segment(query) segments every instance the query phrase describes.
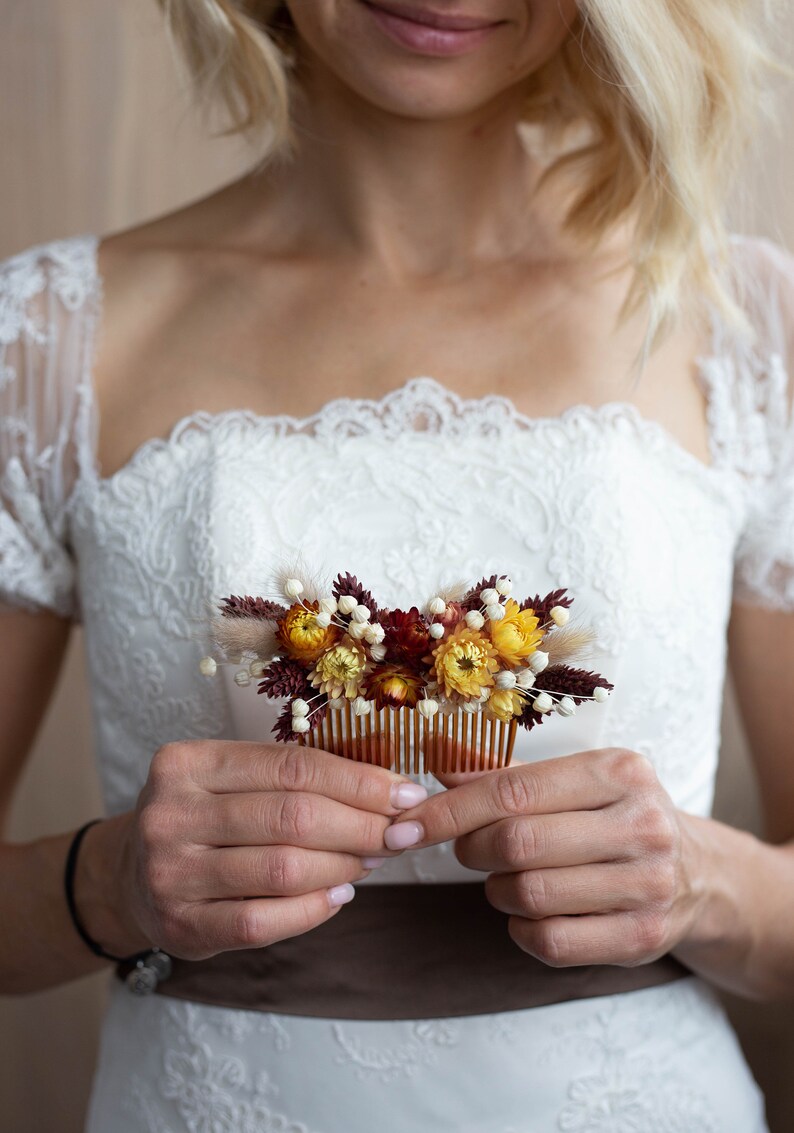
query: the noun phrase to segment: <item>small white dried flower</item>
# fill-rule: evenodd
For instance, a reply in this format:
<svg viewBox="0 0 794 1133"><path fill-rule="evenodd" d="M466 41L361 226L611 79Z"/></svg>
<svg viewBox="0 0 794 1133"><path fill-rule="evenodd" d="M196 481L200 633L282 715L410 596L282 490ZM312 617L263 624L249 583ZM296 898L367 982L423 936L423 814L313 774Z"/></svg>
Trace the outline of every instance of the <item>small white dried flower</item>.
<svg viewBox="0 0 794 1133"><path fill-rule="evenodd" d="M475 700L465 701L462 706L464 712L468 714L476 714L482 711L482 704L479 699Z"/></svg>
<svg viewBox="0 0 794 1133"><path fill-rule="evenodd" d="M371 658L376 662L384 661L387 651L385 645L377 643L371 646L370 651Z"/></svg>
<svg viewBox="0 0 794 1133"><path fill-rule="evenodd" d="M425 719L429 719L436 715L439 710L439 705L436 700L429 698L418 700L416 707L420 715Z"/></svg>
<svg viewBox="0 0 794 1133"><path fill-rule="evenodd" d="M521 689L526 691L534 686L536 678L534 673L529 669L522 669L519 673L516 679L517 686Z"/></svg>
<svg viewBox="0 0 794 1133"><path fill-rule="evenodd" d="M549 615L553 622L559 627L565 626L568 622L570 618L570 611L565 607L557 605L551 608Z"/></svg>
<svg viewBox="0 0 794 1133"><path fill-rule="evenodd" d="M266 666L264 662L260 659L254 659L249 666L249 672L252 677L259 678L263 676Z"/></svg>
<svg viewBox="0 0 794 1133"><path fill-rule="evenodd" d="M373 707L372 702L362 696L358 696L353 700L352 705L355 715L360 717L369 715Z"/></svg>
<svg viewBox="0 0 794 1133"><path fill-rule="evenodd" d="M213 677L217 671L217 662L211 656L207 656L202 658L199 664L199 670L202 675L206 677Z"/></svg>
<svg viewBox="0 0 794 1133"><path fill-rule="evenodd" d="M350 637L357 641L360 641L364 639L367 629L367 624L362 622L351 621L347 627L347 631Z"/></svg>
<svg viewBox="0 0 794 1133"><path fill-rule="evenodd" d="M561 716L566 717L570 717L574 715L576 711L576 705L574 701L571 697L565 696L555 705L556 712Z"/></svg>
<svg viewBox="0 0 794 1133"><path fill-rule="evenodd" d="M385 631L383 627L380 623L370 623L366 625L365 634L365 640L372 645L380 644L384 639L385 635Z"/></svg>
<svg viewBox="0 0 794 1133"><path fill-rule="evenodd" d="M284 592L287 597L291 599L296 599L304 592L304 584L298 578L289 578L285 581L284 588Z"/></svg>
<svg viewBox="0 0 794 1133"><path fill-rule="evenodd" d="M546 669L549 663L549 654L541 650L535 650L527 659L529 667L533 673L538 674Z"/></svg>
<svg viewBox="0 0 794 1133"><path fill-rule="evenodd" d="M490 621L498 621L504 619L506 611L504 607L497 602L495 603L486 604L486 615Z"/></svg>
<svg viewBox="0 0 794 1133"><path fill-rule="evenodd" d="M309 720L305 717L293 717L292 722L292 731L300 734L309 732L311 726Z"/></svg>
<svg viewBox="0 0 794 1133"><path fill-rule="evenodd" d="M346 697L328 698L328 706L331 710L338 711L342 710L346 702Z"/></svg>
<svg viewBox="0 0 794 1133"><path fill-rule="evenodd" d="M517 679L515 674L507 669L496 673L495 678L496 688L504 690L513 689L517 683Z"/></svg>
<svg viewBox="0 0 794 1133"><path fill-rule="evenodd" d="M494 588L487 588L480 592L480 599L484 605L488 606L499 602L500 596L499 591Z"/></svg>
<svg viewBox="0 0 794 1133"><path fill-rule="evenodd" d="M605 702L609 697L609 690L601 686L596 686L593 693L593 699L597 702Z"/></svg>
<svg viewBox="0 0 794 1133"><path fill-rule="evenodd" d="M532 704L534 710L541 713L547 713L552 709L554 702L552 698L545 692L541 692Z"/></svg>
<svg viewBox="0 0 794 1133"><path fill-rule="evenodd" d="M333 596L320 598L318 603L320 612L332 615L337 612L338 604L336 598L332 597Z"/></svg>
<svg viewBox="0 0 794 1133"><path fill-rule="evenodd" d="M495 588L501 596L508 596L512 591L512 581L509 577L505 576L498 579L496 583Z"/></svg>
<svg viewBox="0 0 794 1133"><path fill-rule="evenodd" d="M358 604L351 613L352 620L358 623L365 623L370 621L371 616L371 612L369 608L362 604Z"/></svg>
<svg viewBox="0 0 794 1133"><path fill-rule="evenodd" d="M474 630L478 630L482 628L486 620L478 610L471 610L465 616L465 622L469 629Z"/></svg>
<svg viewBox="0 0 794 1133"><path fill-rule="evenodd" d="M442 597L436 595L428 604L428 611L431 615L435 616L444 615L446 608L446 603Z"/></svg>
<svg viewBox="0 0 794 1133"><path fill-rule="evenodd" d="M323 629L329 627L331 623L331 614L321 610L316 616L315 620L318 627L323 628Z"/></svg>
<svg viewBox="0 0 794 1133"><path fill-rule="evenodd" d="M339 612L345 615L351 615L358 605L358 601L356 597L352 595L342 595L338 600L338 608Z"/></svg>
<svg viewBox="0 0 794 1133"><path fill-rule="evenodd" d="M234 682L240 687L245 687L251 685L251 678L248 669L238 669L234 675Z"/></svg>
<svg viewBox="0 0 794 1133"><path fill-rule="evenodd" d="M428 632L431 638L435 640L440 640L444 635L445 630L443 625L439 623L434 623L429 626Z"/></svg>
<svg viewBox="0 0 794 1133"><path fill-rule="evenodd" d="M303 698L297 698L292 701L291 708L293 717L309 716L310 706Z"/></svg>

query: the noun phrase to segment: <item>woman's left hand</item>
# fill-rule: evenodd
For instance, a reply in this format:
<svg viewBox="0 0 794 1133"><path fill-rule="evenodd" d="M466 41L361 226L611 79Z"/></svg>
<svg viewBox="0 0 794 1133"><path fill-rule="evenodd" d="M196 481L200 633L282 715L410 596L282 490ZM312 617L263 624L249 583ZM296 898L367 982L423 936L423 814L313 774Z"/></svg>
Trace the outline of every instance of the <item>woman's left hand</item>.
<svg viewBox="0 0 794 1133"><path fill-rule="evenodd" d="M454 839L456 857L465 867L489 872L484 886L490 904L509 915L508 932L518 946L551 966L602 964L633 966L649 962L672 950L686 937L699 912L696 838L688 836L687 816L676 809L647 758L626 749L606 748L475 775L440 778L447 784L460 782L394 819L385 836L390 848L418 848ZM418 834L418 840L408 842L411 833Z"/></svg>

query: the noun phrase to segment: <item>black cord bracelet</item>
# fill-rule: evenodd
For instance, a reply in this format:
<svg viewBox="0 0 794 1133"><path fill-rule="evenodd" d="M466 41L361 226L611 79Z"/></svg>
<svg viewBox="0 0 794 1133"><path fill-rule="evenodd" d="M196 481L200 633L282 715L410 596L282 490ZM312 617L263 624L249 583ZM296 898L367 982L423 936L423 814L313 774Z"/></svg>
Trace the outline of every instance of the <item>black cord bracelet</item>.
<svg viewBox="0 0 794 1133"><path fill-rule="evenodd" d="M118 964L134 966L127 977L127 985L135 994L147 994L155 989L160 981L168 978L171 972L171 961L169 956L156 947L125 957L119 957L108 952L92 939L81 922L77 909L74 893L74 882L79 849L85 833L102 819L93 819L83 825L74 835L67 854L64 873L64 889L67 906L75 929L83 941L94 955Z"/></svg>

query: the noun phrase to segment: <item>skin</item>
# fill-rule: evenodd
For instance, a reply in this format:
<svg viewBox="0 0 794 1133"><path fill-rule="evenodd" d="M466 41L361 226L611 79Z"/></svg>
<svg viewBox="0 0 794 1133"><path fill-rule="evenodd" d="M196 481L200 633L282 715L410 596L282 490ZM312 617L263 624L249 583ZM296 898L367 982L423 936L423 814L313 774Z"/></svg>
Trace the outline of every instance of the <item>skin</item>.
<svg viewBox="0 0 794 1133"><path fill-rule="evenodd" d="M562 226L570 185L538 186L540 161L515 141L523 86L569 35L573 0L474 0L456 10L503 21L485 46L451 60L416 55L375 34L357 0L294 0L303 97L296 110L301 146L291 165L248 176L177 212L104 239L99 250L106 302L94 378L100 410L99 464L106 477L123 467L138 446L190 411L246 406L259 413L310 414L335 395L378 397L417 374L431 374L465 397L501 392L528 415L554 415L573 403L631 400L701 461L710 459L704 406L693 377L703 333L683 322L651 359L637 388L628 373L646 330L641 317L615 325L629 279L625 231L612 233L595 254L583 255ZM404 821L425 845L452 838L460 861L487 874L487 896L510 916L509 931L519 946L551 963L640 963L670 948L707 977L748 995L779 995L794 983L793 923L794 851L784 841L794 835L791 680L794 669L794 619L736 606L731 619L730 656L766 803L770 843L677 811L647 762L631 751L598 750L474 778L409 810L390 801L397 776L378 768L278 745L195 741L167 745L156 752L137 806L90 829L82 846L76 884L78 905L89 932L111 951L125 955L154 942L176 955L195 958L305 932L334 914L326 890L367 875L361 857L408 852L385 845ZM62 897L61 876L70 834L0 849L6 916L0 916L0 992L35 990L102 967L73 932ZM5 810L56 680L69 635L69 624L51 614L2 614L0 779Z"/></svg>

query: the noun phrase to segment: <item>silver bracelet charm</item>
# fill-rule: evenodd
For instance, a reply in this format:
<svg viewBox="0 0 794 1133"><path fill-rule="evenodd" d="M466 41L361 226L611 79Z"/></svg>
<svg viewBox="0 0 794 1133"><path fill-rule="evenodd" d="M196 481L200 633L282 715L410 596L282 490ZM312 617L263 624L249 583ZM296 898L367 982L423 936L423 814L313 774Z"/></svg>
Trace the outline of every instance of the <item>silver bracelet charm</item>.
<svg viewBox="0 0 794 1133"><path fill-rule="evenodd" d="M138 959L135 966L128 974L126 978L126 985L131 993L137 995L147 995L153 993L161 981L168 979L172 970L171 958L164 952L155 946L152 950Z"/></svg>

